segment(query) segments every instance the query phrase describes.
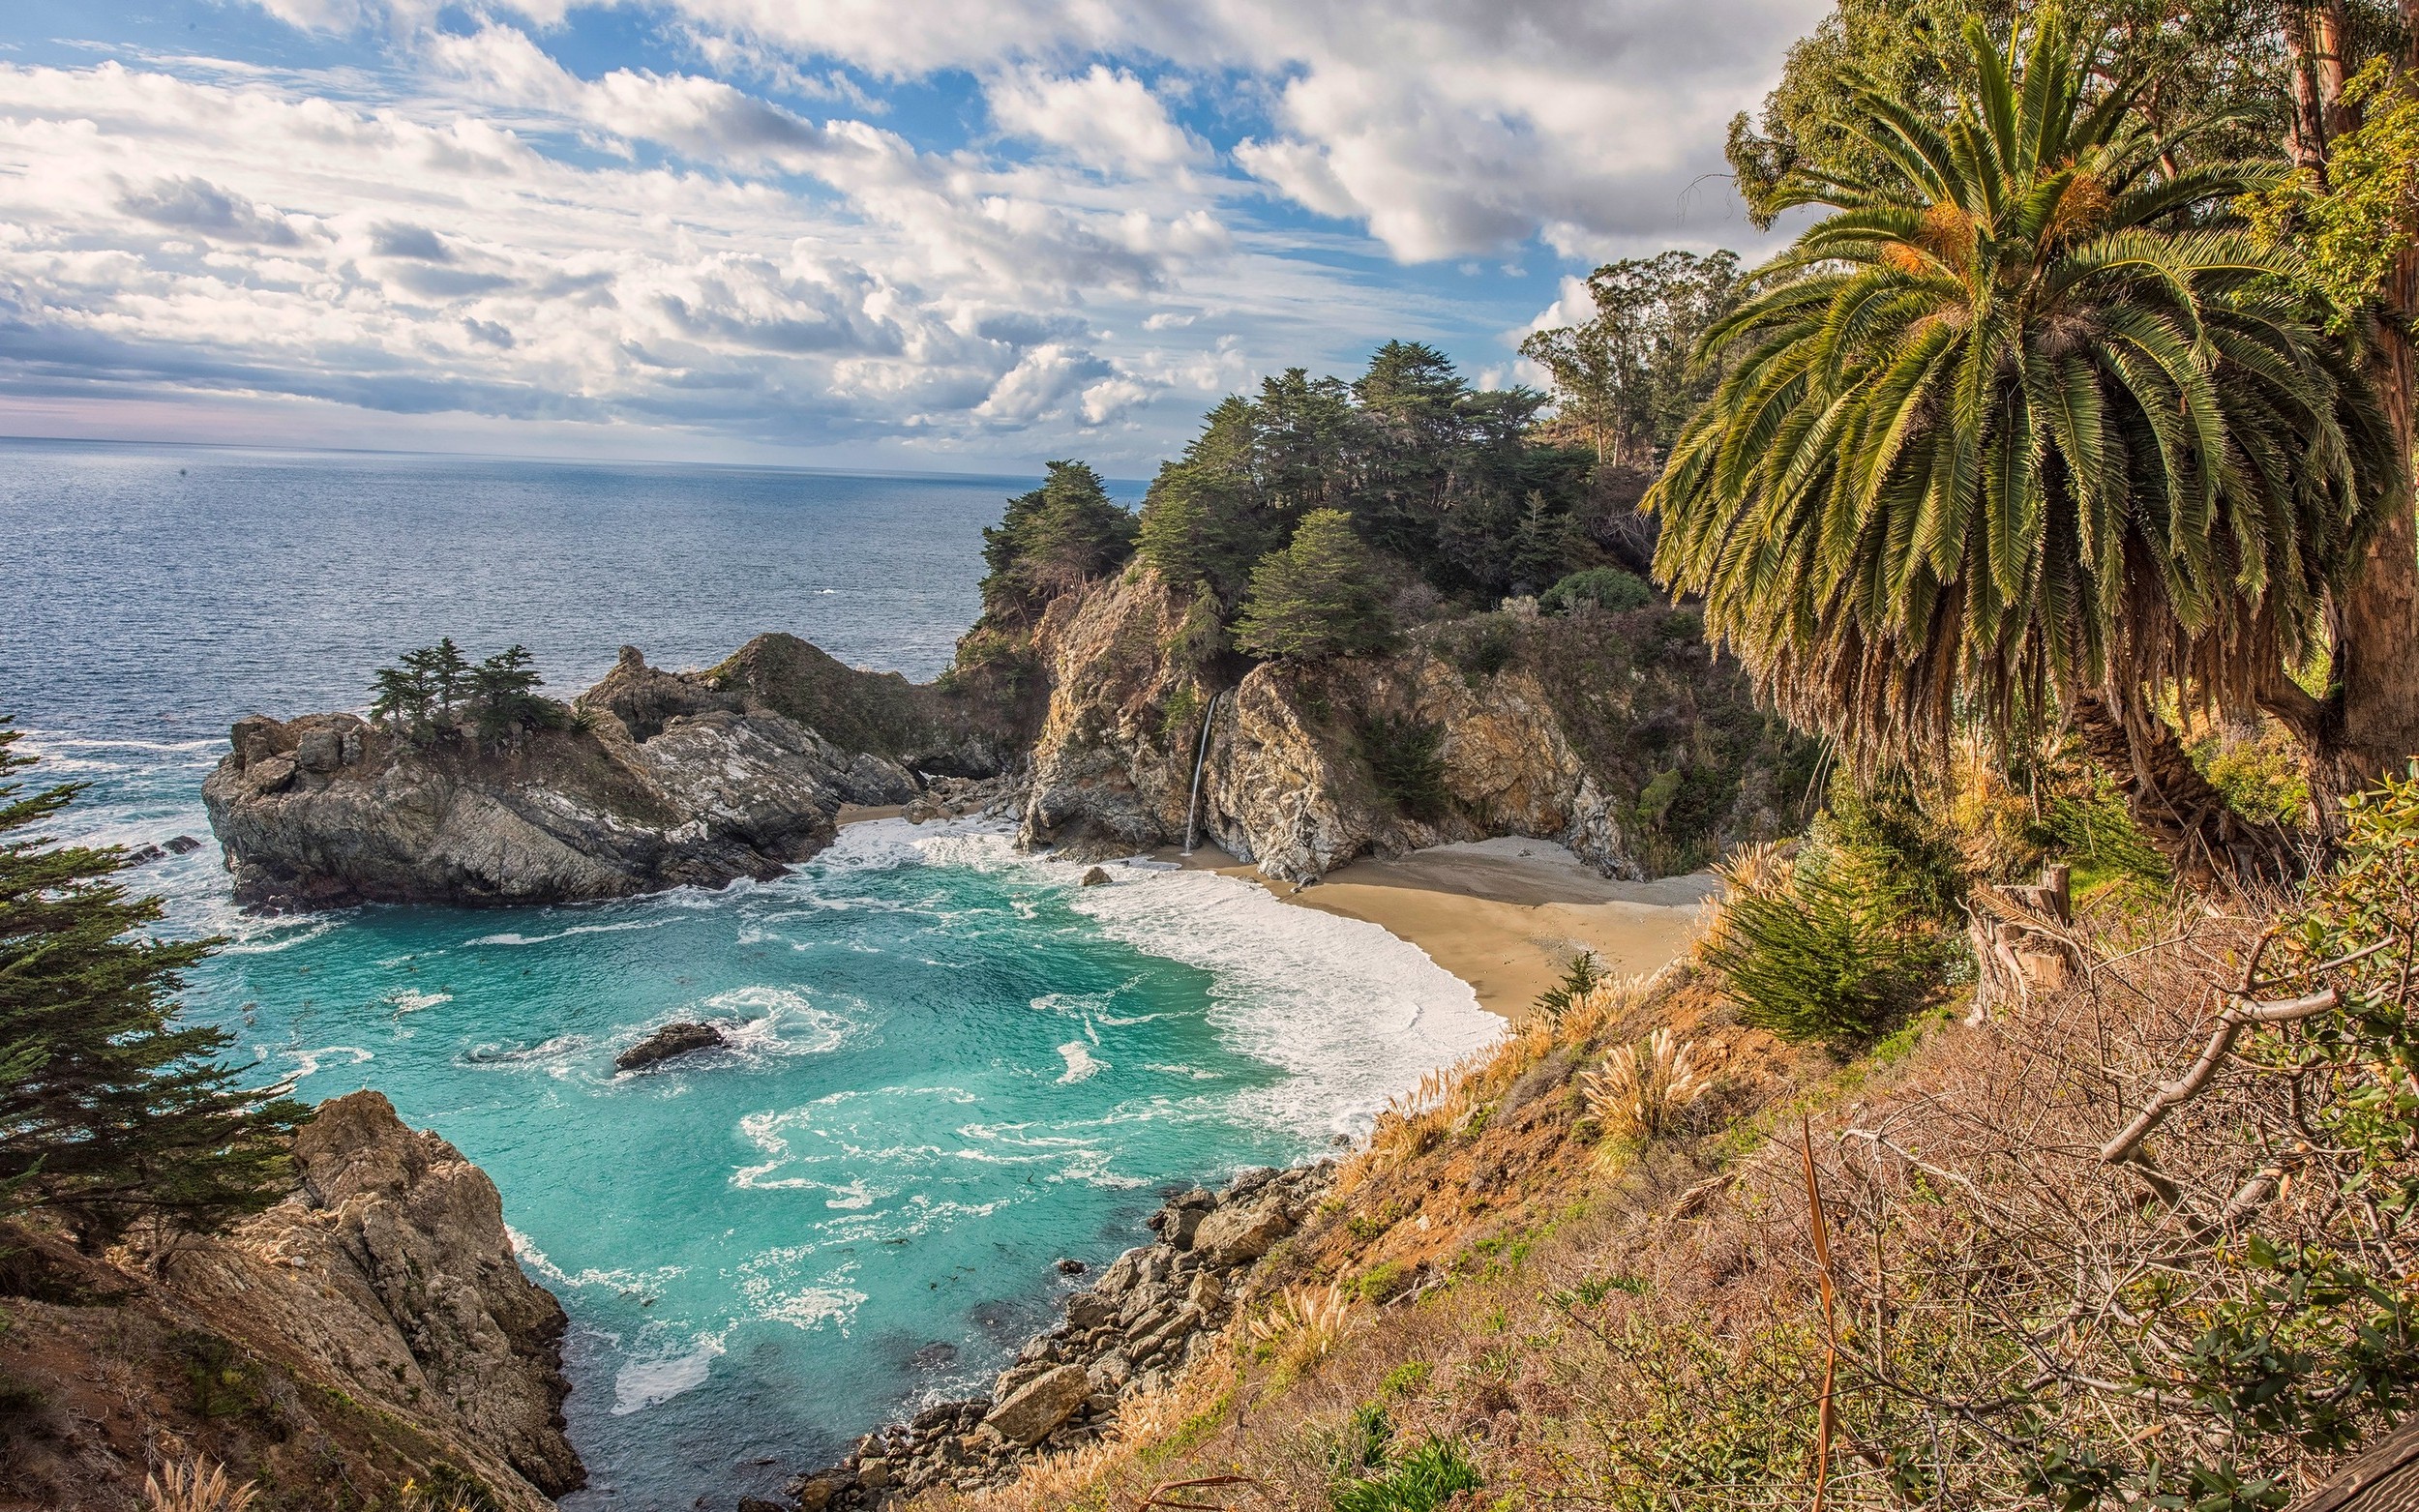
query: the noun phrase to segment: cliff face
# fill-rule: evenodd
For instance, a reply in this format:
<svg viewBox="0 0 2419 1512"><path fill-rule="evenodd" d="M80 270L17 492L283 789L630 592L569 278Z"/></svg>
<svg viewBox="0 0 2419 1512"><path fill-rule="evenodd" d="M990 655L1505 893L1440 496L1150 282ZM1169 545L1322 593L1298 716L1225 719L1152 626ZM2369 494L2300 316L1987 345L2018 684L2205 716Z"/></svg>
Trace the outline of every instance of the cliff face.
<svg viewBox="0 0 2419 1512"><path fill-rule="evenodd" d="M648 667L636 648L625 648L619 666L579 701L585 722L526 732L498 747L455 730L415 744L349 714L314 714L285 723L254 716L234 726L231 751L204 785L204 800L243 903L251 906L319 907L366 903L540 904L618 897L682 885L721 886L741 877L766 878L827 845L840 804L902 802L918 789L914 777L878 751L844 749L753 695L744 676L726 689L704 674L672 674ZM779 692L798 685L762 677Z"/></svg>
<svg viewBox="0 0 2419 1512"><path fill-rule="evenodd" d="M406 1128L381 1094L366 1091L326 1103L295 1140L296 1193L224 1237L122 1253L117 1265L90 1260L37 1235L15 1235L3 1282L13 1327L0 1336L0 1505L137 1508L144 1475L157 1464L204 1456L260 1486L263 1509L401 1504L403 1482L458 1493L463 1504L540 1512L585 1475L562 1430L561 1307L518 1268L493 1181L437 1136Z"/></svg>
<svg viewBox="0 0 2419 1512"><path fill-rule="evenodd" d="M1205 718L1209 730L1195 823L1199 834L1273 876L1306 881L1362 854L1393 855L1424 845L1510 834L1557 840L1611 875L1637 876L1698 865L1723 843L1777 831L1789 740L1754 713L1739 674L1713 662L1698 642L1664 633L1665 608L1554 622L1493 614L1421 628L1394 654L1302 667L1262 664L1221 694L1212 673L1182 654L1186 605L1146 569L1053 603L1034 637L1051 695L1035 746L1022 840L1084 860L1182 843ZM1695 815L1687 845L1673 845L1661 827L1689 785L1717 793L1721 812ZM1747 729L1745 741L1720 738L1733 726Z"/></svg>

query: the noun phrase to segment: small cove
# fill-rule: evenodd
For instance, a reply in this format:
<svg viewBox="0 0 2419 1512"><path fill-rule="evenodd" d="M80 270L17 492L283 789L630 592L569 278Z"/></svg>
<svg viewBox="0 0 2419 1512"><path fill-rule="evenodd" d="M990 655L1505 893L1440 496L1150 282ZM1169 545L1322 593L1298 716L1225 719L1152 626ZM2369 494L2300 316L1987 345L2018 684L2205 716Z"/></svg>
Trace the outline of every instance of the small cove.
<svg viewBox="0 0 2419 1512"><path fill-rule="evenodd" d="M571 1311L572 1432L594 1479L568 1506L672 1508L767 1491L918 1398L975 1390L1057 1302L1060 1257L1100 1262L1134 1242L1161 1186L1315 1155L1433 1067L1473 1050L1501 1027L1461 984L1374 926L1289 907L1237 878L1120 868L1115 887L1079 889L1075 870L1014 855L1000 833L881 821L851 827L835 849L777 882L571 908L501 911L383 908L276 922L234 914L213 845L134 874L171 900L171 928L232 937L193 978L190 1010L235 1032L244 1055L313 1101L370 1084L493 1174L527 1264ZM718 657L757 629L792 628L850 659L931 675L942 626L971 619L978 531L1013 480L902 480L687 470L236 457L173 449L47 449L15 473L0 523L85 588L56 598L10 653L9 697L53 777L95 784L68 834L134 844L206 832L196 794L234 713L351 704L367 664L455 626L468 643L527 639L568 694L628 638L675 665ZM677 1017L733 1022L735 1045L643 1074L616 1074L613 1054ZM762 604L738 604L712 552L657 548L719 534L766 562ZM530 583L462 582L459 552L527 564ZM76 520L114 502L134 523L77 536ZM363 602L400 605L393 622L361 620Z"/></svg>

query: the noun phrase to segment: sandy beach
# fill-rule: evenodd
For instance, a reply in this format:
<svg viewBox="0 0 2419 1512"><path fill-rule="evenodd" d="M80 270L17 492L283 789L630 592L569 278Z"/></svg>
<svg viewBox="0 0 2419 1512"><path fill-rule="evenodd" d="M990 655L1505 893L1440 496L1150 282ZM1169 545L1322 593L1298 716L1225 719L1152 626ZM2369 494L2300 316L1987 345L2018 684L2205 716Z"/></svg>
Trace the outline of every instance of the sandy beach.
<svg viewBox="0 0 2419 1512"><path fill-rule="evenodd" d="M1644 975L1686 952L1702 925L1705 903L1719 887L1705 872L1641 883L1606 879L1554 842L1512 837L1434 846L1391 860L1360 859L1303 888L1272 880L1208 843L1188 857L1167 848L1151 859L1192 870L1210 870L1257 883L1288 904L1370 922L1421 949L1438 965L1470 985L1482 1007L1517 1024L1524 1021L1538 995L1557 984L1577 953L1591 950L1614 975ZM837 817L844 824L900 815L901 808L847 806Z"/></svg>
<svg viewBox="0 0 2419 1512"><path fill-rule="evenodd" d="M1470 984L1483 1006L1517 1024L1525 1019L1538 995L1555 985L1578 952L1589 949L1617 976L1650 973L1687 950L1702 923L1704 902L1718 889L1711 875L1697 874L1640 883L1606 880L1557 844L1519 837L1436 846L1390 861L1357 861L1299 890L1260 876L1254 868L1230 864L1220 869L1262 883L1291 904L1372 922L1424 950L1439 965Z"/></svg>

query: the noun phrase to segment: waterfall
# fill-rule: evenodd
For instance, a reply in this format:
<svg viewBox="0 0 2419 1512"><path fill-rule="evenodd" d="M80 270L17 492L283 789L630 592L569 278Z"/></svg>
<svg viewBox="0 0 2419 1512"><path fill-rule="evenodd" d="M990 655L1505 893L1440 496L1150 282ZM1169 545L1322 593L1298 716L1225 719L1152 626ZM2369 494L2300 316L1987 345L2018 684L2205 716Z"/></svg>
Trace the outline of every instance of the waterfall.
<svg viewBox="0 0 2419 1512"><path fill-rule="evenodd" d="M1224 689L1213 694L1206 712L1193 770L1184 839L1181 854L1189 856L1195 848L1196 821L1199 807L1203 770L1218 705L1224 695Z"/></svg>

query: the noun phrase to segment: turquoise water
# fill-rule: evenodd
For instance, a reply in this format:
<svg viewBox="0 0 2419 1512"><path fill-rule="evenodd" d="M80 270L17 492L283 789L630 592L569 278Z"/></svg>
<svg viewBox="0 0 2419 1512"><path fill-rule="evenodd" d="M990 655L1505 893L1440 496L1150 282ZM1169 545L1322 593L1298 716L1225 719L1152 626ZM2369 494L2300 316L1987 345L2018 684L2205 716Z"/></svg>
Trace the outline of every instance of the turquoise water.
<svg viewBox="0 0 2419 1512"><path fill-rule="evenodd" d="M1376 928L1284 905L1249 884L1210 875L1121 867L1117 886L1080 889L1075 869L1013 854L1001 834L888 822L851 827L834 849L776 883L571 908L500 911L385 908L278 922L238 915L213 845L134 874L170 900L173 928L232 937L194 977L189 1011L231 1028L263 1082L290 1079L309 1100L373 1085L492 1172L527 1265L570 1310L571 1432L593 1476L572 1508L722 1508L842 1451L848 1438L924 1400L977 1390L1068 1288L1056 1260L1104 1260L1135 1242L1161 1188L1317 1154L1433 1066L1475 1049L1497 1028L1463 986ZM719 471L243 457L52 449L0 477L0 541L32 542L75 586L2 652L0 689L57 776L95 784L68 833L133 844L206 832L197 788L256 685L275 713L358 702L349 656L463 619L574 659L580 637L677 647L659 662L703 662L760 628L799 628L856 660L930 673L938 612L970 614L977 534L1002 485ZM612 1057L656 1026L685 1017L731 1021L737 1044L644 1074L616 1074ZM482 553L530 576L463 597L458 524ZM732 580L696 538L744 540L762 572ZM237 468L194 503L193 479L213 465ZM346 604L418 604L363 623ZM470 508L492 487L513 508Z"/></svg>

